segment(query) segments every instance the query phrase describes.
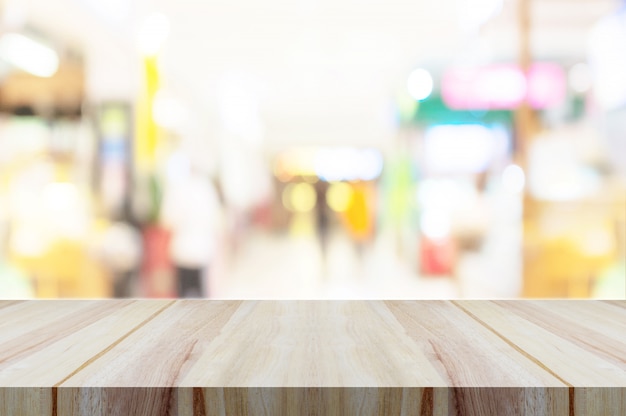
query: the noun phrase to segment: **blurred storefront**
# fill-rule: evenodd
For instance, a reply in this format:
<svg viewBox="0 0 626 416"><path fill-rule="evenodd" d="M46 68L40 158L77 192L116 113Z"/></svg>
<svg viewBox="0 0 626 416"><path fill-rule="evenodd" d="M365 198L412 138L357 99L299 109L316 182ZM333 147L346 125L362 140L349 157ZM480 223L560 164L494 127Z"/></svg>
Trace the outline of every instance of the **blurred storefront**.
<svg viewBox="0 0 626 416"><path fill-rule="evenodd" d="M27 292L21 290L14 294L23 297L26 293L40 297L109 296L107 275L89 252L90 237L94 231L93 184L97 139L93 124L85 114L85 69L80 52L54 44L54 39L43 36L37 38L27 33L5 33L0 40L4 60L23 69L5 74L0 92L2 110L0 142L2 188L3 250L0 259L5 268L7 281L16 280L8 287L28 287ZM8 296L15 295L9 290Z"/></svg>
<svg viewBox="0 0 626 416"><path fill-rule="evenodd" d="M0 297L181 297L181 279L197 276L196 296L229 297L239 293L322 298L332 292L347 296L479 297L626 297L626 54L626 10L622 1L579 1L575 7L538 0L443 1L438 7L426 1L355 4L346 0L288 5L269 0L244 7L200 2L56 0L0 0Z"/></svg>

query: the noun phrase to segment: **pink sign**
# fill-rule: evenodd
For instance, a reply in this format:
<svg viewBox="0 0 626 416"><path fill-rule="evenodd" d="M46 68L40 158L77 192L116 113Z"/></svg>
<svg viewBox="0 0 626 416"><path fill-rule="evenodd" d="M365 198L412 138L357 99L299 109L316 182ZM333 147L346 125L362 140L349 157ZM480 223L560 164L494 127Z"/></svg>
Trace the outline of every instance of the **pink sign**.
<svg viewBox="0 0 626 416"><path fill-rule="evenodd" d="M559 104L564 100L566 92L565 76L561 67L555 64L547 63L538 63L532 65L526 76L518 66L511 64L503 64L474 68L461 68L449 70L443 77L441 89L443 101L452 109L512 109L518 107L525 99L534 108L538 109L551 107Z"/></svg>

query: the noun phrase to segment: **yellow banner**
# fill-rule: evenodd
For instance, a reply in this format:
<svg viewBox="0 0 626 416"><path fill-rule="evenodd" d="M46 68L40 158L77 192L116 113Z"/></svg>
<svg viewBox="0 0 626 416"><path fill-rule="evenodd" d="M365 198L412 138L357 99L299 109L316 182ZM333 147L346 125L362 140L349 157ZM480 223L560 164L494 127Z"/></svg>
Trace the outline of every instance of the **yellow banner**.
<svg viewBox="0 0 626 416"><path fill-rule="evenodd" d="M156 56L143 57L143 89L137 104L136 127L135 164L140 171L152 170L154 166L159 137L159 132L158 127L154 121L152 115L152 110L154 99L159 87L159 77Z"/></svg>

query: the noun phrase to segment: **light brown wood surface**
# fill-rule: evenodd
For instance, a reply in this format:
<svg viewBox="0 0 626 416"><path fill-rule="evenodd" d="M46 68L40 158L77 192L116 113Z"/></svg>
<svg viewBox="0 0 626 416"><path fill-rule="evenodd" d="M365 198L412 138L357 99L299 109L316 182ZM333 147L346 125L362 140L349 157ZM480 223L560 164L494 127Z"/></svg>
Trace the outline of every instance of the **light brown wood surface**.
<svg viewBox="0 0 626 416"><path fill-rule="evenodd" d="M397 415L626 415L626 301L217 301L195 300L53 300L44 301L0 301L0 415Z"/></svg>

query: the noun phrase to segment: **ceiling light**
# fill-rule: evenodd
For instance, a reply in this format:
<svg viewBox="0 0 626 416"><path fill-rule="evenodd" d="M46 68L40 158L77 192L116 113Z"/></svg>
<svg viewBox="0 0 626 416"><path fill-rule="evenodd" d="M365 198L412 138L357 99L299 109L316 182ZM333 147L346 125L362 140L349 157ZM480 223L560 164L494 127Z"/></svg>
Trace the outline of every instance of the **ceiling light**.
<svg viewBox="0 0 626 416"><path fill-rule="evenodd" d="M157 55L159 51L169 34L170 26L168 18L164 15L160 13L154 13L146 18L139 28L137 41L139 50L143 55L150 56Z"/></svg>
<svg viewBox="0 0 626 416"><path fill-rule="evenodd" d="M59 58L54 50L27 37L16 33L10 33L0 37L0 57L16 67L33 75L41 77L51 77L57 72L59 65Z"/></svg>

